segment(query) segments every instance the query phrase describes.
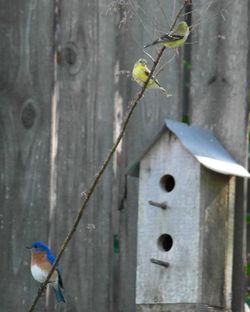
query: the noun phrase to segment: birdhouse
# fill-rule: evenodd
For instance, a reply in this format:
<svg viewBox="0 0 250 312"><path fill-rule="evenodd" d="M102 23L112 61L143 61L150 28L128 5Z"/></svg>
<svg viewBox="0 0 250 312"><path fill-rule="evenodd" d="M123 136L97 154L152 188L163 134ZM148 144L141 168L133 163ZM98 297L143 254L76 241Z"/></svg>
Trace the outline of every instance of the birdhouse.
<svg viewBox="0 0 250 312"><path fill-rule="evenodd" d="M162 312L173 311L228 311L231 306L232 258L233 247L234 197L235 176L244 177L250 176L247 170L237 163L210 132L204 129L169 120L165 120L164 128L143 155L129 171L130 175L139 177L138 216L136 298L137 311L157 311Z"/></svg>

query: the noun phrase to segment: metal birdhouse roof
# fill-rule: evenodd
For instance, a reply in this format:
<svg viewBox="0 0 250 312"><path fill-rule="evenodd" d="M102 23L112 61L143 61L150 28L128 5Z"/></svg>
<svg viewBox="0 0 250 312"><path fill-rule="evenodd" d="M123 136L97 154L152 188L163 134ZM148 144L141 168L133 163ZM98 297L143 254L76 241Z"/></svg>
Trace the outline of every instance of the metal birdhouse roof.
<svg viewBox="0 0 250 312"><path fill-rule="evenodd" d="M218 172L225 175L230 175L249 178L250 174L243 166L239 165L220 143L211 132L202 128L195 126L190 126L184 123L166 119L165 120L163 132L166 128L175 135L187 150L205 167L213 171ZM131 166L128 171L128 174L134 176L139 176L139 163L147 151L150 149L154 142L153 142L134 165ZM162 131L161 131L157 138L161 135Z"/></svg>

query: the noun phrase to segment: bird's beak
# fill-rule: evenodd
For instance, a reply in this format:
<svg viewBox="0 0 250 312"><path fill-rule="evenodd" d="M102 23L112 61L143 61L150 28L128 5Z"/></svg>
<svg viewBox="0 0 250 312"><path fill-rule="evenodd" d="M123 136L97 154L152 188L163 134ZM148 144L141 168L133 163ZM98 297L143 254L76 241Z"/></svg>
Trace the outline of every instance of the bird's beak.
<svg viewBox="0 0 250 312"><path fill-rule="evenodd" d="M28 246L24 247L27 249L32 249L32 247Z"/></svg>

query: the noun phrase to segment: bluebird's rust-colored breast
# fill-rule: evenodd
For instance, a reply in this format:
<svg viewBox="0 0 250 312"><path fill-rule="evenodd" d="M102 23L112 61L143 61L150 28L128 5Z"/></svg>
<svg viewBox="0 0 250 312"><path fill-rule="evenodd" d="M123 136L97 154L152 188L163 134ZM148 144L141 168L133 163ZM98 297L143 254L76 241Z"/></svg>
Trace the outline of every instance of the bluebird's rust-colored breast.
<svg viewBox="0 0 250 312"><path fill-rule="evenodd" d="M42 269L48 271L50 270L52 266L49 261L48 261L46 252L40 251L34 251L32 252L31 263L31 267L32 265L36 265L38 266Z"/></svg>

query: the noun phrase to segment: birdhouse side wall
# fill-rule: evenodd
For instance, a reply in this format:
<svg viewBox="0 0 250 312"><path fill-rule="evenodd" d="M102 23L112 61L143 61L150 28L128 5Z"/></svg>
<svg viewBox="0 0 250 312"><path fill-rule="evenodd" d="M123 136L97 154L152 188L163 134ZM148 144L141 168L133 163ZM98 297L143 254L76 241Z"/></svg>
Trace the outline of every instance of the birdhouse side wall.
<svg viewBox="0 0 250 312"><path fill-rule="evenodd" d="M234 192L235 178L217 173L202 167L201 174L201 194L200 198L201 202L201 218L200 222L201 226L202 244L200 259L201 259L200 268L202 272L202 291L200 301L214 306L231 308L231 291L233 248L233 230L234 208Z"/></svg>
<svg viewBox="0 0 250 312"><path fill-rule="evenodd" d="M136 304L171 303L196 303L200 297L199 283L200 279L199 263L200 235L199 225L200 219L200 193L200 165L196 160L169 131L166 131L144 156L140 163L139 190L138 215L137 267L136 298ZM171 191L166 191L160 181L166 175L173 177L175 184ZM171 236L173 244L169 251L163 249L168 247L168 243L160 240L163 234ZM151 262L152 259L170 263L168 268ZM168 208L164 209L149 204L149 201L166 204Z"/></svg>

